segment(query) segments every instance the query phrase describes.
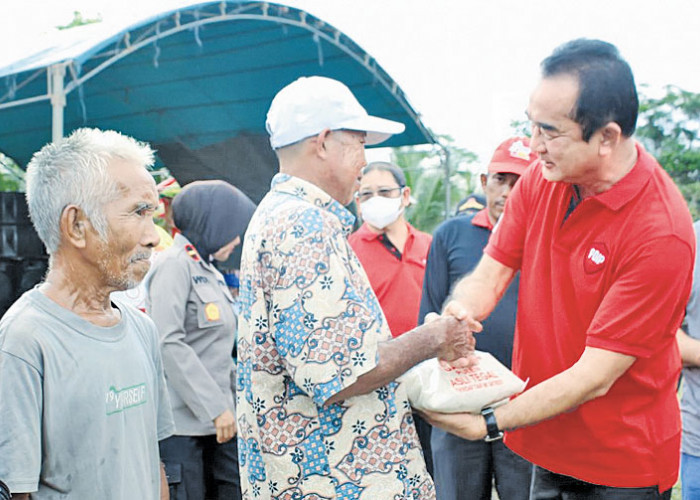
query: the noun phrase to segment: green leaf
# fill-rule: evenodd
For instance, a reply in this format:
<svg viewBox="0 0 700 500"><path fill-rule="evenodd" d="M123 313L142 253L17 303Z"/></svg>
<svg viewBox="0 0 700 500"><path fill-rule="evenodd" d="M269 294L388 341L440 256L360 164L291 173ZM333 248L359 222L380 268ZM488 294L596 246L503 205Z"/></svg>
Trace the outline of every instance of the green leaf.
<svg viewBox="0 0 700 500"><path fill-rule="evenodd" d="M473 165L478 159L477 155L465 148L457 146L451 136L438 136L442 148L436 145L406 146L392 149L392 161L403 170L412 195L416 202L409 207L406 212L407 219L418 229L430 233L444 220L454 212L454 208L459 201L475 190L477 183L477 176L472 171ZM447 203L446 178L449 178L450 199ZM449 175L446 162L449 158Z"/></svg>
<svg viewBox="0 0 700 500"><path fill-rule="evenodd" d="M665 89L665 95L659 98L650 98L640 93L640 111L636 137L655 157L676 183L688 203L689 209L694 219L698 219L700 213L700 94L690 92L669 84Z"/></svg>

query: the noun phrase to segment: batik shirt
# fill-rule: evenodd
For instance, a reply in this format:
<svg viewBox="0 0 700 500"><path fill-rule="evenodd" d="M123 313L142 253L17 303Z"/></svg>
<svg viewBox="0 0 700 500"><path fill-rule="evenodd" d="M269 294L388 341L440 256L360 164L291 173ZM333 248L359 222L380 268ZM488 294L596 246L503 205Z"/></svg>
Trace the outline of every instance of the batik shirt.
<svg viewBox="0 0 700 500"><path fill-rule="evenodd" d="M346 239L355 217L316 185L285 174L277 174L272 181L272 189L261 202L247 230L242 257L238 349L237 417L242 489L245 499L354 499L369 500L434 499L434 486L427 473L404 388L393 382L370 393L327 406L323 403L375 367L378 361L378 343L392 339L388 327L366 275Z"/></svg>

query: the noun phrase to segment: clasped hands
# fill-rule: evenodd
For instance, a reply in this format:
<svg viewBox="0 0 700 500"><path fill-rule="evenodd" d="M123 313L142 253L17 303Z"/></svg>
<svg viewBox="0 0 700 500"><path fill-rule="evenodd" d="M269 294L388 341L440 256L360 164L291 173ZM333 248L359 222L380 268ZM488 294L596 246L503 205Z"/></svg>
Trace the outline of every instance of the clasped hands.
<svg viewBox="0 0 700 500"><path fill-rule="evenodd" d="M465 368L471 366L474 360L473 353L476 343L474 333L482 332L482 326L458 301L452 300L445 307L442 314L430 313L425 317L424 324L431 324L444 323L445 334L444 339L438 351L438 359L443 368ZM430 423L460 437L470 440L476 440L484 438L486 434L486 428L482 416L468 413L456 413L450 414L424 410L418 412Z"/></svg>
<svg viewBox="0 0 700 500"><path fill-rule="evenodd" d="M428 313L423 323L443 326L441 342L438 351L438 359L441 365L446 368L454 367L463 368L470 366L473 361L472 355L476 345L474 334L482 331L482 325L457 301L451 300L444 309L442 315L435 313Z"/></svg>

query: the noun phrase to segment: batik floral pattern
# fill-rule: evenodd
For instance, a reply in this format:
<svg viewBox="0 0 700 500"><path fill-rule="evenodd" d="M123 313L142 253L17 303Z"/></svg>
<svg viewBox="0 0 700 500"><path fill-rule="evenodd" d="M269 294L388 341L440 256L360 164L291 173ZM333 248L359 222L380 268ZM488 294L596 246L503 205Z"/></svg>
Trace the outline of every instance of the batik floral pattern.
<svg viewBox="0 0 700 500"><path fill-rule="evenodd" d="M393 382L370 393L327 406L323 403L376 366L378 343L392 339L387 324L364 271L346 239L354 221L353 215L318 187L295 177L279 174L273 179L271 192L261 201L246 234L241 269L241 311L238 336L237 420L243 495L245 499L272 499L411 500L435 498L434 487L426 471L404 389Z"/></svg>

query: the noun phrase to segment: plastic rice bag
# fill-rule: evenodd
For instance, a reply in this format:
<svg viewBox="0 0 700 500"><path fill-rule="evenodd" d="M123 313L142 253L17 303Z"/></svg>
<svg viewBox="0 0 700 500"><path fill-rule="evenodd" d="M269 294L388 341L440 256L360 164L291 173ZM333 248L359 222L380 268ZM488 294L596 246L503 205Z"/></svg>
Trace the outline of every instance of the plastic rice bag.
<svg viewBox="0 0 700 500"><path fill-rule="evenodd" d="M409 401L414 408L448 413L465 412L479 413L482 408L505 402L509 397L523 391L527 384L508 369L489 353L474 351L475 361L469 368L451 368L447 370L441 366L436 357L416 365L399 379L406 389Z"/></svg>

